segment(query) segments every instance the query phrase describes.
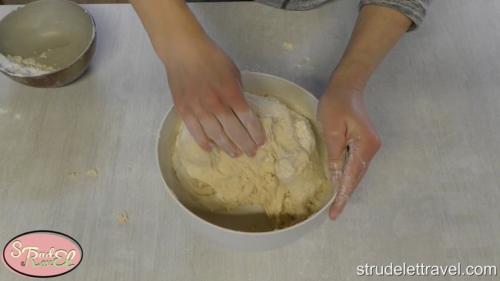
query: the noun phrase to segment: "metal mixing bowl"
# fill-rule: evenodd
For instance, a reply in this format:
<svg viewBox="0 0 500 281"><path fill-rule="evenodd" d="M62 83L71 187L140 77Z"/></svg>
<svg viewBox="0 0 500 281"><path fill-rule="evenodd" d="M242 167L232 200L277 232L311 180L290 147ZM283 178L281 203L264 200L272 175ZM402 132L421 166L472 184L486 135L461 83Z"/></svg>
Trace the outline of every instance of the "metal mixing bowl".
<svg viewBox="0 0 500 281"><path fill-rule="evenodd" d="M60 87L68 84L79 78L87 68L95 51L96 39L96 32L95 23L91 15L76 3L65 0L39 0L26 5L10 13L0 21L0 63L0 71L12 79L24 84L37 87ZM12 62L13 57L27 61L31 64L35 63L35 69L42 65L45 70L41 72L19 71L14 68Z"/></svg>

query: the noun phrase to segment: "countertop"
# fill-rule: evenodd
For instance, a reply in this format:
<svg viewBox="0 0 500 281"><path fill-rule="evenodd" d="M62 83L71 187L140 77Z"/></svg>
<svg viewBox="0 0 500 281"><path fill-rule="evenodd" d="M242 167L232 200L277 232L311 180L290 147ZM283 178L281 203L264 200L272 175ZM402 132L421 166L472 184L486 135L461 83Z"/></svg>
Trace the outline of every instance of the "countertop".
<svg viewBox="0 0 500 281"><path fill-rule="evenodd" d="M0 75L0 241L2 245L20 233L38 229L50 229L69 234L81 243L84 253L82 265L56 280L239 280L387 280L387 277L357 277L357 265L414 264L445 265L458 263L476 265L490 264L500 266L500 116L499 1L439 0L434 3L424 24L419 30L407 34L374 75L368 86L366 96L369 112L383 142L383 147L372 163L371 168L338 221L325 223L296 242L283 248L266 252L244 253L219 248L191 230L180 218L178 211L166 191L157 165L155 144L160 123L172 104L164 72L136 15L130 5L93 5L85 6L95 18L98 31L97 51L89 71L77 82L60 89L35 89L16 83ZM357 1L338 0L309 12L288 12L253 3L211 3L190 5L206 30L234 59L241 69L265 72L293 80L319 97L347 42L357 14ZM0 266L0 280L26 280ZM14 6L1 6L0 17L8 13ZM398 280L435 280L431 277L406 278ZM442 277L436 280L463 280L467 278ZM119 220L120 214L127 214L128 220Z"/></svg>

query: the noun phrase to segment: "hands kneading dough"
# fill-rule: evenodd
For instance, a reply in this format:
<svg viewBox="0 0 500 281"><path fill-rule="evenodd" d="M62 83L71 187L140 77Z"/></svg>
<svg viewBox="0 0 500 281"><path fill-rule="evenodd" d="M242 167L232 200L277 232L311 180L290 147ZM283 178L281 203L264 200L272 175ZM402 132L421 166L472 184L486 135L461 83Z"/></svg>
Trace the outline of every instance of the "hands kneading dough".
<svg viewBox="0 0 500 281"><path fill-rule="evenodd" d="M174 169L181 184L206 208L213 211L229 211L237 207L256 204L263 207L267 215L277 220L280 225L294 223L304 219L319 209L328 195L329 184L317 151L315 136L308 119L292 110L274 98L245 94L246 99L254 112L258 115L267 136L267 142L259 149L254 158L243 155L237 158L231 158L218 148L208 152L202 150L191 136L183 123L177 138L173 158Z"/></svg>

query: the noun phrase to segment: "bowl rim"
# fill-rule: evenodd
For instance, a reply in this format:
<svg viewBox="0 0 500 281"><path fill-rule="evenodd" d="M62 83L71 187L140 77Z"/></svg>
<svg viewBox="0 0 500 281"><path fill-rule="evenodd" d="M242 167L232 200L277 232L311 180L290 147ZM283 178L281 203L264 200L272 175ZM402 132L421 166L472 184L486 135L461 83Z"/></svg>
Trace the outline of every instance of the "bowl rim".
<svg viewBox="0 0 500 281"><path fill-rule="evenodd" d="M249 236L255 237L256 236L262 236L277 235L281 233L288 232L301 227L316 219L318 216L322 215L327 208L332 204L336 197L336 190L334 190L329 200L321 208L304 220L291 226L285 228L267 231L255 232L250 232L226 228L205 220L197 215L187 207L183 205L167 183L161 168L159 155L161 132L166 121L171 112L176 109L174 105L172 105L164 116L157 132L156 146L156 162L161 175L161 177L167 191L176 203L183 210L197 221L211 228L216 230L238 235ZM260 76L278 80L293 85L308 95L316 100L318 100L313 94L297 84L284 78L266 73L243 70L241 74Z"/></svg>
<svg viewBox="0 0 500 281"><path fill-rule="evenodd" d="M25 78L40 78L60 72L65 70L69 68L80 60L89 50L96 39L96 33L97 33L95 21L93 17L87 10L77 3L72 1L66 0L56 0L59 1L63 1L71 4L76 6L82 10L89 18L91 23L91 32L92 32L90 40L85 48L76 58L66 65L48 72L36 75L27 75L12 73L6 70L0 66L0 71L5 74L12 77ZM26 6L40 1L48 1L46 0L38 0L26 4L15 9L10 12L1 19L0 23L8 16L22 9Z"/></svg>

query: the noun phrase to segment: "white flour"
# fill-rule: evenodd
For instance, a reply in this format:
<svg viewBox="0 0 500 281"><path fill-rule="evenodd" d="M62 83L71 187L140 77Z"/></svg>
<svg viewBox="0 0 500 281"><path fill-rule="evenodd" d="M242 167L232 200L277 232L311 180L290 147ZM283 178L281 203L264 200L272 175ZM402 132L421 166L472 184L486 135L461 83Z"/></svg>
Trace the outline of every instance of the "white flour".
<svg viewBox="0 0 500 281"><path fill-rule="evenodd" d="M45 74L51 72L55 70L53 67L41 64L36 62L34 58L23 58L19 56L13 56L9 55L5 56L0 53L0 68L5 71L9 73L14 75L31 76L37 76Z"/></svg>

